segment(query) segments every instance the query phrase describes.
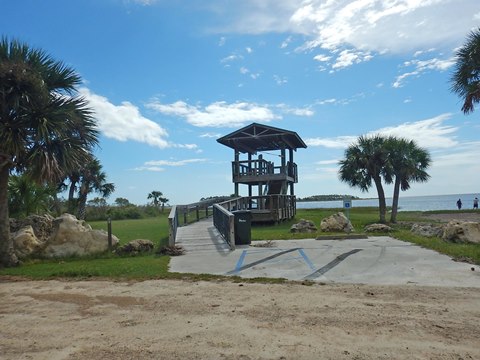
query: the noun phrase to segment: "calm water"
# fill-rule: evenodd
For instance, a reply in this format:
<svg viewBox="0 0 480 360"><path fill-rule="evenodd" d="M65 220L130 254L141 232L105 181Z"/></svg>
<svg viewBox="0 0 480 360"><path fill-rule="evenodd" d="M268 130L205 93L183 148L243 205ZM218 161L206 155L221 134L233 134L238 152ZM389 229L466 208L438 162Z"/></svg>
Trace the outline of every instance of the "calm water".
<svg viewBox="0 0 480 360"><path fill-rule="evenodd" d="M446 195L418 196L408 197L401 194L399 200L399 211L418 211L441 210L457 210L456 202L460 198L463 204L462 209L473 209L473 199L476 197L480 198L480 194L458 194ZM316 208L343 208L343 201L315 201L313 202L297 202L297 208L307 209ZM352 200L352 207L378 207L378 199L366 199L364 200ZM391 206L392 202L391 198L386 198L387 206Z"/></svg>

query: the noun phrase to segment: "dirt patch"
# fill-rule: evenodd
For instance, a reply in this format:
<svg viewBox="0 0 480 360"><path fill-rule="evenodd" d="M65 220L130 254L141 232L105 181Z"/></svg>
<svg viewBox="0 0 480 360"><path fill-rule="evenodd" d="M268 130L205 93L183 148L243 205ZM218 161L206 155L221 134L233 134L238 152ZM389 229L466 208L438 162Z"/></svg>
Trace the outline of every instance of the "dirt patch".
<svg viewBox="0 0 480 360"><path fill-rule="evenodd" d="M101 281L78 281L14 282L0 279L0 334L0 351L3 359L134 359L391 359L458 359L480 359L478 343L478 324L480 320L480 293L478 289L441 287L338 285L314 284L310 286L293 283L272 285L225 282L199 282L162 280L128 283Z"/></svg>

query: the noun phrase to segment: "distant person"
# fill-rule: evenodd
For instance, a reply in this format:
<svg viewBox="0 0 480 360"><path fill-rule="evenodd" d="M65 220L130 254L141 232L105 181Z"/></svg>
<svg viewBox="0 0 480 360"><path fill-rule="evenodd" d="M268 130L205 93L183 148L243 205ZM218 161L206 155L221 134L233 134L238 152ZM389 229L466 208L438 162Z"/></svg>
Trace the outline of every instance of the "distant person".
<svg viewBox="0 0 480 360"><path fill-rule="evenodd" d="M462 203L461 199L458 199L457 204L456 202L458 209L459 211L462 207Z"/></svg>
<svg viewBox="0 0 480 360"><path fill-rule="evenodd" d="M476 196L473 201L473 209L478 209L478 199Z"/></svg>

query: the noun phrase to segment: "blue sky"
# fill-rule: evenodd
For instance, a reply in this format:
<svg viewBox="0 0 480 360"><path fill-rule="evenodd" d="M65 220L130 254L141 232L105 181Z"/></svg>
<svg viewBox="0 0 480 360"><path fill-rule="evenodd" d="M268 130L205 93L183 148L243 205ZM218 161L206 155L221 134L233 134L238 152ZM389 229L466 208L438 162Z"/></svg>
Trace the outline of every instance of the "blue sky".
<svg viewBox="0 0 480 360"><path fill-rule="evenodd" d="M309 146L294 153L300 172L295 195L302 197L318 194L349 194L376 197L374 188L366 195L338 181L338 163L347 147L360 135L389 134L413 139L431 153L433 161L429 171L431 178L427 184L415 184L401 196L428 195L480 192L480 109L466 117L460 110L462 101L450 91L449 80L453 70L455 49L463 44L468 33L480 26L480 2L476 0L312 0L308 1L280 0L71 0L1 0L0 34L15 38L42 49L75 69L85 81L80 90L95 111L101 133L101 146L96 153L116 190L109 200L124 197L137 204L147 204L147 194L153 190L162 191L172 204L190 203L207 196L228 195L233 192L230 163L233 159L233 150L217 143L216 139L253 122L296 131ZM386 187L387 196L391 196L391 187Z"/></svg>

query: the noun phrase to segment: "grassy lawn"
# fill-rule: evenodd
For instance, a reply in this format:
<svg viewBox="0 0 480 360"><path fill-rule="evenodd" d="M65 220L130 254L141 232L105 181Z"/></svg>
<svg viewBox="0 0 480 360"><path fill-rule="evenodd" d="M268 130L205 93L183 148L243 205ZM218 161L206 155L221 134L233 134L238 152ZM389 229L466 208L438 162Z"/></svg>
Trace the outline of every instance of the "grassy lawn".
<svg viewBox="0 0 480 360"><path fill-rule="evenodd" d="M50 260L26 260L20 268L0 269L0 275L21 276L36 279L63 278L90 278L135 279L139 280L161 278L193 278L200 279L219 278L219 276L174 274L168 272L169 256L160 256L153 254L132 257L121 257L108 253L95 256ZM120 239L120 243L124 244L133 239L148 239L153 241L157 248L168 244L168 215L164 213L158 217L134 220L120 220L112 222L112 233ZM311 238L326 234L319 232L312 234L292 234L288 231L292 225L302 219L312 220L318 228L322 219L343 209L299 209L296 218L276 226L272 225L256 226L252 228L252 240L277 240L297 238ZM439 238L428 238L414 235L408 230L400 225L396 225L394 232L389 235L398 239L411 242L437 251L458 259L480 264L480 245L472 244L457 244L445 242ZM378 218L378 210L374 208L356 208L350 210L349 217L355 229L355 233L363 234L364 225L377 222ZM398 216L398 222L416 222L425 221L421 212L400 212ZM102 229L107 230L107 222L89 222L93 229Z"/></svg>

